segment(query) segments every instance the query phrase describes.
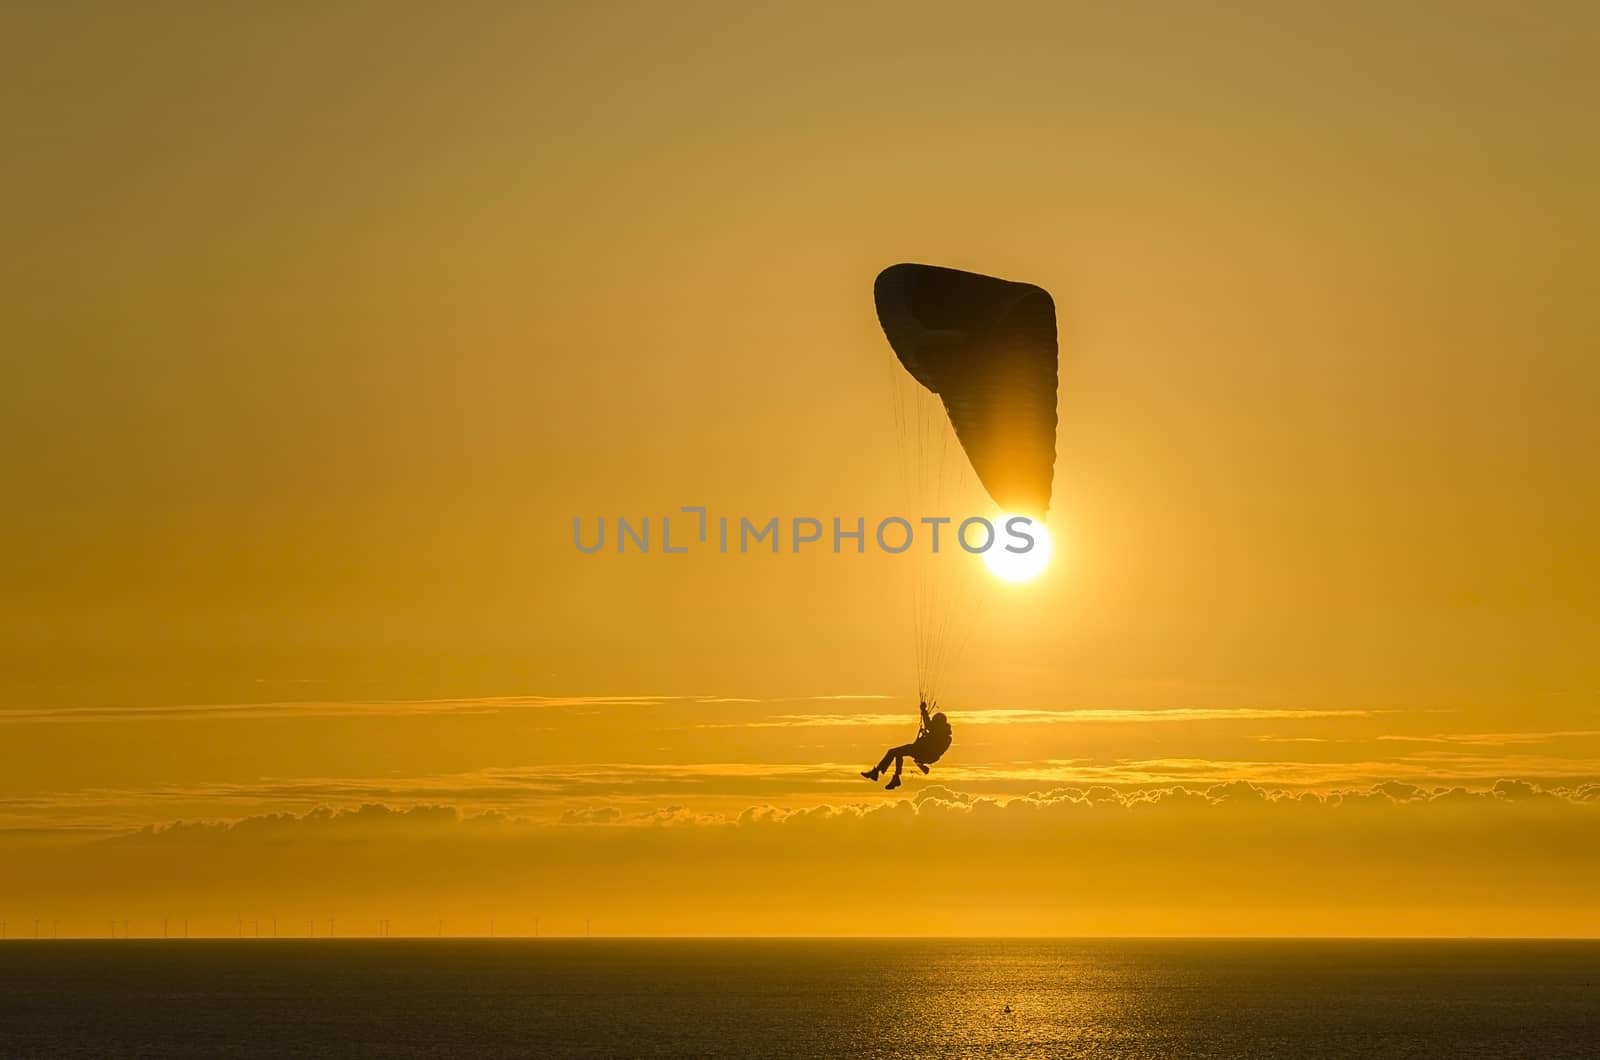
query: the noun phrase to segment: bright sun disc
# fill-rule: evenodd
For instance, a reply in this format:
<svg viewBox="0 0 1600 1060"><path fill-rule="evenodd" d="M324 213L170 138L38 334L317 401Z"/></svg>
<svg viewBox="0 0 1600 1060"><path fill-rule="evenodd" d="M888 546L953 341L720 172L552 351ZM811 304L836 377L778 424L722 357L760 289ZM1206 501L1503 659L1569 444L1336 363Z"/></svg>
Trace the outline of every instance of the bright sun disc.
<svg viewBox="0 0 1600 1060"><path fill-rule="evenodd" d="M1006 522L1013 516L1001 515L994 523L997 533L994 543L983 555L984 562L995 576L1010 582L1023 582L1033 579L1048 566L1053 552L1053 543L1047 527L1041 522L1035 521L1018 528L1033 537L1033 546L1025 552L1008 551L1006 545L1020 546L1019 538L1006 532Z"/></svg>

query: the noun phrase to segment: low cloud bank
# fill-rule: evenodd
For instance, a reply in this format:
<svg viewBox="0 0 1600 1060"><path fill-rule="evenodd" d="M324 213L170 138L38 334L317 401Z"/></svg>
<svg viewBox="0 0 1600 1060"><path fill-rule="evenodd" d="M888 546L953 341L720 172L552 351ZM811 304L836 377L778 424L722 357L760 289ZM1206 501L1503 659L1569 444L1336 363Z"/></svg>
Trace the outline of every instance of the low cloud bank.
<svg viewBox="0 0 1600 1060"><path fill-rule="evenodd" d="M570 808L562 811L556 827L657 827L686 825L743 828L828 821L884 821L931 818L946 822L953 816L1016 819L1041 816L1117 815L1129 820L1160 812L1253 808L1280 813L1399 808L1421 815L1429 808L1478 807L1488 814L1512 804L1562 806L1600 813L1600 782L1548 787L1522 779L1500 779L1488 787L1424 786L1391 780L1363 788L1321 793L1272 788L1244 781L1197 787L1178 785L1129 789L1107 786L1063 787L1016 797L981 797L940 785L924 787L909 798L871 803L854 802L795 809L755 805L736 814L692 811L679 803L629 812L609 803ZM143 828L112 840L118 842L161 842L198 838L246 840L269 836L280 839L321 835L427 835L492 828L529 832L545 831L549 825L498 812L464 812L452 806L423 803L406 808L373 803L350 809L320 807L303 814L280 813L252 816L233 821L182 821Z"/></svg>
<svg viewBox="0 0 1600 1060"><path fill-rule="evenodd" d="M806 807L754 805L718 814L683 803L572 805L556 819L533 820L436 804L382 805L164 824L98 840L48 841L35 834L1 838L0 912L20 923L39 916L104 926L107 908L159 925L170 914L229 929L243 908L307 923L332 915L349 924L412 921L430 934L439 920L531 933L537 916L552 934L595 917L601 934L1326 934L1599 935L1600 783L1554 786L1509 777L1481 787L1426 787L1399 781L1324 793L1274 789L1243 781L1198 787L1064 787L1011 798L988 797L937 784L908 797Z"/></svg>

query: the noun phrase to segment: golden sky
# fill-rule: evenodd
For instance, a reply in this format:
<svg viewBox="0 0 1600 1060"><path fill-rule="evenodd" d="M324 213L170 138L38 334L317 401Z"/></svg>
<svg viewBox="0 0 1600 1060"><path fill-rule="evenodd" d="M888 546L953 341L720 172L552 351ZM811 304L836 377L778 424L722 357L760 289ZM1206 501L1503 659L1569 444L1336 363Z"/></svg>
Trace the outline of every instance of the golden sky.
<svg viewBox="0 0 1600 1060"><path fill-rule="evenodd" d="M162 916L231 934L239 917L401 930L516 931L643 933L1595 934L1600 800L1600 198L1600 15L1591 4L922 3L339 6L13 4L0 19L3 253L0 260L0 912L12 930L158 931ZM889 515L901 507L889 354L871 304L873 275L900 260L934 262L1040 284L1056 297L1062 353L1052 566L1033 583L993 586L942 689L956 746L895 798L854 775L916 726L908 563L885 555L579 555L572 518L659 517L692 503L732 517Z"/></svg>

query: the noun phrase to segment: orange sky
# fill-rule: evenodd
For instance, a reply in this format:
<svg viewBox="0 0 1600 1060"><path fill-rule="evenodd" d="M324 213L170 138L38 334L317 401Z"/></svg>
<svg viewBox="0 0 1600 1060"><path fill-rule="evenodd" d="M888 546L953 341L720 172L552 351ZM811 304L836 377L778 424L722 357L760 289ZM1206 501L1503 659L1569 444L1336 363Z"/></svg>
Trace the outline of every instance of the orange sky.
<svg viewBox="0 0 1600 1060"><path fill-rule="evenodd" d="M1596 13L1585 5L1283 6L924 3L764 10L729 3L427 12L357 5L320 13L191 5L13 9L0 25L7 255L0 256L0 498L0 917L90 934L179 916L224 933L243 915L454 925L642 932L1596 933L1600 907L1575 881L1592 872L1600 768L1599 366ZM890 515L901 507L888 352L870 302L873 275L896 260L933 261L1040 284L1056 296L1062 353L1052 567L1027 585L995 586L944 686L956 747L897 801L853 775L915 727L909 567L886 555L578 555L572 518L661 516L693 503L733 517Z"/></svg>

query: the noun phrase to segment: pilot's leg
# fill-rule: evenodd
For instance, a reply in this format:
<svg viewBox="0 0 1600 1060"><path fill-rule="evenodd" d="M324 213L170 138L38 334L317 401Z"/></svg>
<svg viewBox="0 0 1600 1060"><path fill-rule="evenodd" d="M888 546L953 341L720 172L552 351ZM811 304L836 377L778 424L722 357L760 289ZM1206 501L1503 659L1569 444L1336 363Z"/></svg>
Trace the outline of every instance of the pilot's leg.
<svg viewBox="0 0 1600 1060"><path fill-rule="evenodd" d="M880 773L886 771L893 760L897 776L901 770L901 759L910 752L912 745L908 744L889 748L875 769Z"/></svg>

